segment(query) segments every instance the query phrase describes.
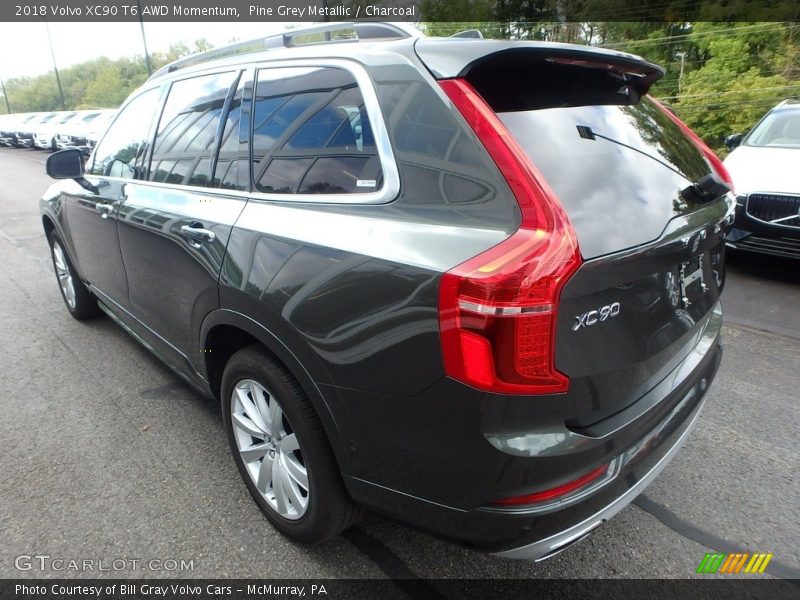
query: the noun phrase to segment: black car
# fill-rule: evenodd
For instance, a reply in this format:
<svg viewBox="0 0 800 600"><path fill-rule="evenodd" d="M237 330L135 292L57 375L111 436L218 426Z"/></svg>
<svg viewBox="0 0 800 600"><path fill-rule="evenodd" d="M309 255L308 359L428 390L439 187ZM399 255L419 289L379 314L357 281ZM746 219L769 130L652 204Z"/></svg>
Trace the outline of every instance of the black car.
<svg viewBox="0 0 800 600"><path fill-rule="evenodd" d="M758 254L800 259L800 149L800 101L785 100L770 110L746 136L735 134L727 138L726 142L732 151L724 161L733 179L737 200L737 208L734 226L727 236L728 246L733 249Z"/></svg>
<svg viewBox="0 0 800 600"><path fill-rule="evenodd" d="M294 33L267 40L268 50L231 56L229 48L179 62L155 74L125 103L83 170L78 149L51 154L47 172L58 179L41 201L42 221L66 307L79 320L105 312L205 395L219 398L233 457L248 489L271 523L292 540L314 543L336 536L367 507L478 550L508 557L542 559L581 539L625 506L665 467L695 423L719 364L725 228L733 207L721 163L678 119L646 94L664 70L628 53L561 44L424 38L296 46Z"/></svg>

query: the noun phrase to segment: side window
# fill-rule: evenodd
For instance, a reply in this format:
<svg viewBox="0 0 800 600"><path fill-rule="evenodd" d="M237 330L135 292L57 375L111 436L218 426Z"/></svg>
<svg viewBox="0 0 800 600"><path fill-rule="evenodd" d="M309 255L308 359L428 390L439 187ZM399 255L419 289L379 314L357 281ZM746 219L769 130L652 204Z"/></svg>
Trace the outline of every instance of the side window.
<svg viewBox="0 0 800 600"><path fill-rule="evenodd" d="M343 68L262 68L258 73L253 111L253 178L256 191L275 194L348 194L374 192L382 187L381 165L362 96L354 77Z"/></svg>
<svg viewBox="0 0 800 600"><path fill-rule="evenodd" d="M137 161L146 148L150 125L159 102L160 91L157 87L138 96L123 108L95 150L93 162L89 172L93 175L133 179L138 177L137 168Z"/></svg>
<svg viewBox="0 0 800 600"><path fill-rule="evenodd" d="M171 87L161 116L155 140L148 178L152 181L204 187L219 187L219 178L212 176L213 159L217 144L217 135L226 99L238 73L230 72L196 77L174 82Z"/></svg>

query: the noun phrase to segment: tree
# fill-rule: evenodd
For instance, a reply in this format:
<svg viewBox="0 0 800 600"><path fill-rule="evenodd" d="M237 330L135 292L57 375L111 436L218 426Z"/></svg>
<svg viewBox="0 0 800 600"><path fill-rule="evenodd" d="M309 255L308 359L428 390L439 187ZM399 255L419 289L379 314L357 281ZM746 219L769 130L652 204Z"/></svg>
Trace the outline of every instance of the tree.
<svg viewBox="0 0 800 600"><path fill-rule="evenodd" d="M795 51L789 28L781 23L745 23L732 28L730 24L699 23L695 26L690 37L704 60L702 66L686 75L680 93L674 97L674 106L680 116L708 143L720 153L726 153L723 143L725 137L734 132L747 132L765 112L786 97L800 95L800 80L789 78L798 71L796 63L787 63L786 56Z"/></svg>

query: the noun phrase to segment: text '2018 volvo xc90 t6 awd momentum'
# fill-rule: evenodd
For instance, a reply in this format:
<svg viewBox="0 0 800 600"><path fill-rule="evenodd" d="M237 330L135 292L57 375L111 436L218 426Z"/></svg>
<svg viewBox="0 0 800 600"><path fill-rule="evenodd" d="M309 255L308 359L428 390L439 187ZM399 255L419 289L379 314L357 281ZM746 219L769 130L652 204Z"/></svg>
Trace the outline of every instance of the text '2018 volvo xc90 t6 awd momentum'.
<svg viewBox="0 0 800 600"><path fill-rule="evenodd" d="M156 74L128 99L84 167L77 149L51 154L47 173L59 179L41 201L42 219L66 308L80 320L104 311L203 393L219 398L234 460L252 496L274 526L294 541L321 542L343 531L365 506L474 549L510 557L542 559L581 539L628 504L665 466L694 424L721 359L719 298L724 281L724 238L734 203L721 162L679 120L646 93L664 71L634 55L586 47L528 42L411 38L297 46L288 35L268 40L266 50L219 57L215 52L179 62Z"/></svg>

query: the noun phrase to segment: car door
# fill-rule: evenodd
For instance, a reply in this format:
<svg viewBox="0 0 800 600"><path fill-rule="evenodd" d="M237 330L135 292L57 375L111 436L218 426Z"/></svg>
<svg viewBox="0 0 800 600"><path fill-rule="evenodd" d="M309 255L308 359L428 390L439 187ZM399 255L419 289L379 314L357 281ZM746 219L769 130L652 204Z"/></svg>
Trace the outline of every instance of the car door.
<svg viewBox="0 0 800 600"><path fill-rule="evenodd" d="M93 191L86 189L63 196L68 247L77 263L81 277L89 283L102 300L124 306L128 304L128 286L118 242L117 215L120 204L124 201L128 184L135 178L146 142L151 122L156 112L160 95L159 88L152 88L133 99L124 107L93 155L88 166L86 178L94 187Z"/></svg>
<svg viewBox="0 0 800 600"><path fill-rule="evenodd" d="M148 168L140 180L128 184L119 214L119 242L128 282L130 313L150 331L150 342L159 348L171 364L191 376L202 371L202 348L198 347L198 334L203 316L219 306L217 283L231 229L247 201L238 180L239 122L241 90L236 88L241 72L232 70L179 80L171 84L156 131ZM224 150L220 159L220 147L234 146L234 159Z"/></svg>

